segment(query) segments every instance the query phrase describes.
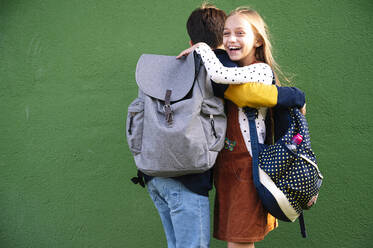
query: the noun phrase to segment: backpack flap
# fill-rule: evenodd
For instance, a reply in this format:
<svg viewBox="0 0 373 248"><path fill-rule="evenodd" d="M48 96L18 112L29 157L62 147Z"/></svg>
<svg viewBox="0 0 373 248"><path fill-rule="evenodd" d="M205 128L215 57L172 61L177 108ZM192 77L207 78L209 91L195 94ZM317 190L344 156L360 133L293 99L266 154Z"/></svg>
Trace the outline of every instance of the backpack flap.
<svg viewBox="0 0 373 248"><path fill-rule="evenodd" d="M170 56L149 54L142 54L138 62L136 69L136 81L140 89L147 95L160 100L165 100L166 91L171 89L170 100L172 102L177 101L186 96L191 89L193 85L195 77L195 71L194 54L190 53L186 58L178 59L174 56ZM177 82L183 82L182 84Z"/></svg>

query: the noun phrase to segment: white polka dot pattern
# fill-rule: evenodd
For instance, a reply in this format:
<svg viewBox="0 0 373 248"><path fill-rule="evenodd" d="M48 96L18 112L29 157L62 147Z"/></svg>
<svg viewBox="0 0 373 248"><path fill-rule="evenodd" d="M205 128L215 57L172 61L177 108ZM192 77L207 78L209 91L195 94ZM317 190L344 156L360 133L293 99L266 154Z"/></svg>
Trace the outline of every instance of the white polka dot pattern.
<svg viewBox="0 0 373 248"><path fill-rule="evenodd" d="M246 147L250 154L251 155L252 155L251 144L250 132L247 117L244 112L242 108L239 108L238 115L239 122L242 135L245 142ZM258 117L255 121L257 130L258 138L258 142L262 144L263 144L265 140L266 134L265 120L267 112L267 108L259 108L258 111Z"/></svg>
<svg viewBox="0 0 373 248"><path fill-rule="evenodd" d="M267 84L272 84L273 79L273 75L272 70L268 64L262 63L257 63L250 65L242 67L224 67L215 54L207 44L201 43L196 49L196 51L201 57L206 69L208 74L213 81L217 83L226 84L239 84L249 82L259 82Z"/></svg>

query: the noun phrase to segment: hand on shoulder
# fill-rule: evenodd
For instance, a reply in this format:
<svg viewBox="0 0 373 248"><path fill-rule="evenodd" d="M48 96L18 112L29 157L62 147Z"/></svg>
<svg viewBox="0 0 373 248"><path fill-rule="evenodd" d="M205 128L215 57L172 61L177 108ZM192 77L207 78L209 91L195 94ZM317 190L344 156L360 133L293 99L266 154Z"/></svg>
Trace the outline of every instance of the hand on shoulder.
<svg viewBox="0 0 373 248"><path fill-rule="evenodd" d="M179 59L183 57L183 56L187 56L197 48L202 45L206 43L200 42L198 43L197 43L190 47L184 50L177 56L176 55L176 59Z"/></svg>

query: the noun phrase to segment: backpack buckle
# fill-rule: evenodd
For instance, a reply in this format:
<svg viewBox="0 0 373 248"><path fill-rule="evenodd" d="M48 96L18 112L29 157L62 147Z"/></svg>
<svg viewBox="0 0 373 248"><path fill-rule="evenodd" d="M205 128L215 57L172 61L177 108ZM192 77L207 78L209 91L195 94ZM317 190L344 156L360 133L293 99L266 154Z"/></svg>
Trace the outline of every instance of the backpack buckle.
<svg viewBox="0 0 373 248"><path fill-rule="evenodd" d="M254 120L258 118L258 110L254 108L246 107L244 107L243 110L249 121L250 120Z"/></svg>
<svg viewBox="0 0 373 248"><path fill-rule="evenodd" d="M166 91L165 100L165 104L163 108L165 115L166 122L167 122L169 126L171 126L173 121L172 113L173 113L170 100L172 92L172 90L167 89Z"/></svg>

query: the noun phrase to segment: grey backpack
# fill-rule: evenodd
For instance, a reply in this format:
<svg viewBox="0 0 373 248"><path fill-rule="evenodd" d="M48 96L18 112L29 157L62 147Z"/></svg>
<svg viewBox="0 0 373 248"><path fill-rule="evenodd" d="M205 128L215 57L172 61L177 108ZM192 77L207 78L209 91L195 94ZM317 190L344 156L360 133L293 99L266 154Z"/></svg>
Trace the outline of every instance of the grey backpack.
<svg viewBox="0 0 373 248"><path fill-rule="evenodd" d="M214 164L218 153L224 145L226 126L226 117L224 113L224 106L222 100L213 95L211 83L199 56L192 53L185 58L177 60L174 56L143 54L138 61L136 71L136 79L139 89L138 97L129 105L126 124L126 134L129 147L133 155L138 170L150 176L172 177L196 173L201 173L211 168Z"/></svg>

